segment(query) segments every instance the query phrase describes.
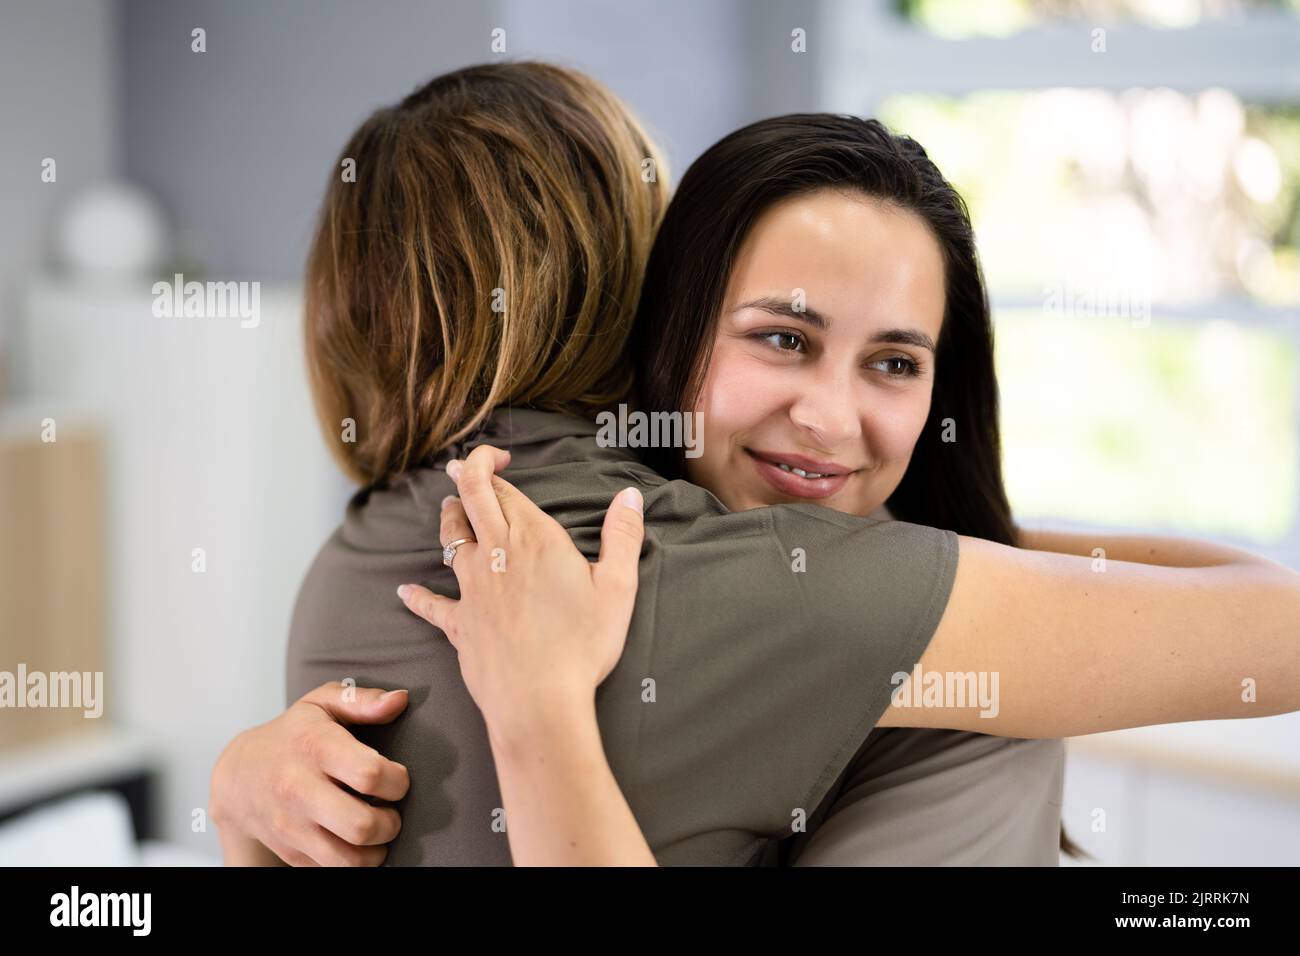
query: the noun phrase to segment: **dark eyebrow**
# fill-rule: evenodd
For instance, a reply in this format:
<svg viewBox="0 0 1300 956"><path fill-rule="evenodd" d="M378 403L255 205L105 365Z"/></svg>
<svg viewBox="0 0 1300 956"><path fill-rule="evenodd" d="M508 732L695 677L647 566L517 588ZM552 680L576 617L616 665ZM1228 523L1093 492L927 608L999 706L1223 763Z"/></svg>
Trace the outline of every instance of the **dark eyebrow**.
<svg viewBox="0 0 1300 956"><path fill-rule="evenodd" d="M902 328L895 328L882 331L872 337L872 342L906 345L910 345L928 350L932 353L936 352L935 346L930 336L918 330Z"/></svg>
<svg viewBox="0 0 1300 956"><path fill-rule="evenodd" d="M829 318L809 306L800 311L795 309L791 300L775 297L763 297L737 306L732 312L750 308L757 309L805 323L821 331L826 331L830 325ZM871 342L906 345L924 348L935 354L936 349L930 335L916 329L900 328L892 328L880 331L872 336Z"/></svg>

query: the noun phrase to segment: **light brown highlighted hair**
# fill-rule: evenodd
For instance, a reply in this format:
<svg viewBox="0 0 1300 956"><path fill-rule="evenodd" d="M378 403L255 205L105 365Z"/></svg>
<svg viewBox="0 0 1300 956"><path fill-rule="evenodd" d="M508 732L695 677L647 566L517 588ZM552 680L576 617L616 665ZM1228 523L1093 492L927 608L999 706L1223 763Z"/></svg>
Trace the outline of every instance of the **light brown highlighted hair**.
<svg viewBox="0 0 1300 956"><path fill-rule="evenodd" d="M308 370L317 412L332 452L350 477L368 487L405 470L474 431L495 407L506 404L587 415L627 396L632 376L627 345L648 254L669 194L660 152L621 102L600 84L577 72L534 61L474 66L437 77L393 106L377 110L354 132L334 165L306 267L305 336ZM345 440L348 418L355 422L353 440Z"/></svg>

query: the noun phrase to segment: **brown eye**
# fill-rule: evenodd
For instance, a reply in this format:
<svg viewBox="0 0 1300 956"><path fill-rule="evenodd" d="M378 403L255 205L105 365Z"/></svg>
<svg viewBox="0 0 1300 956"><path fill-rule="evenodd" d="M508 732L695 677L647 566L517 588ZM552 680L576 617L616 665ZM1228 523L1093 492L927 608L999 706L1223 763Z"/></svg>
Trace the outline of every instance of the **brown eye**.
<svg viewBox="0 0 1300 956"><path fill-rule="evenodd" d="M885 373L891 377L905 377L916 375L920 369L917 362L905 356L891 356L870 364L874 366L884 366Z"/></svg>
<svg viewBox="0 0 1300 956"><path fill-rule="evenodd" d="M783 351L799 351L802 344L802 338L796 334L785 332L770 332L768 333L760 333L757 338L770 343L777 349Z"/></svg>

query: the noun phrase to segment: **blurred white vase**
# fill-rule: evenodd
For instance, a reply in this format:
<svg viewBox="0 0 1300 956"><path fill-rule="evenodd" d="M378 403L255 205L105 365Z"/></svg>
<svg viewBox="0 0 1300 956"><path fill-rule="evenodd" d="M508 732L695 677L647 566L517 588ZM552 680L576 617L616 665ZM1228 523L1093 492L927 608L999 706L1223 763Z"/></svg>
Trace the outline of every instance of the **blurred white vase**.
<svg viewBox="0 0 1300 956"><path fill-rule="evenodd" d="M123 182L107 182L88 189L73 202L57 226L55 237L55 246L60 263L75 274L98 278L147 276L155 273L163 267L166 258L169 232L166 220L157 202L142 189Z"/></svg>

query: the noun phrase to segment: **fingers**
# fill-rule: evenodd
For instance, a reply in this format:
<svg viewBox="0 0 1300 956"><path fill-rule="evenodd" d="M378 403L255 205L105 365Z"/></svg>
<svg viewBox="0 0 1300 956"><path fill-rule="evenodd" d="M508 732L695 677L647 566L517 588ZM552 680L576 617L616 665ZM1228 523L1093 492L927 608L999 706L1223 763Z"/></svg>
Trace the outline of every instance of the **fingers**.
<svg viewBox="0 0 1300 956"><path fill-rule="evenodd" d="M487 470L489 463L495 464L495 459L488 452L500 453L489 446L479 446L473 450L463 463L470 468L475 481L486 483L490 486L497 499L498 505L508 525L514 525L517 521L539 517L545 517L545 513L513 485L496 473L489 474ZM473 526L477 528L475 514L470 510L469 517Z"/></svg>
<svg viewBox="0 0 1300 956"><path fill-rule="evenodd" d="M320 826L312 826L296 838L301 850L293 854L301 858L295 862L277 850L277 855L294 865L342 867L378 866L386 858L387 846L352 845Z"/></svg>
<svg viewBox="0 0 1300 956"><path fill-rule="evenodd" d="M474 449L465 460L448 462L448 475L456 482L459 495L477 541L489 547L497 546L506 542L508 535L508 522L492 482L495 450L490 446L479 446Z"/></svg>
<svg viewBox="0 0 1300 956"><path fill-rule="evenodd" d="M466 537L474 537L474 531L467 513L461 500L454 495L450 495L443 499L440 521L440 539L444 546L451 541Z"/></svg>
<svg viewBox="0 0 1300 956"><path fill-rule="evenodd" d="M490 456L494 473L499 473L509 466L511 458L511 452L490 444L484 444L476 446L470 453L471 455L477 450L481 456Z"/></svg>
<svg viewBox="0 0 1300 956"><path fill-rule="evenodd" d="M331 718L343 724L377 724L391 722L407 706L408 696L406 690L387 691L380 688L366 688L350 686L337 681L319 686L302 697L301 701L315 704L324 709Z"/></svg>
<svg viewBox="0 0 1300 956"><path fill-rule="evenodd" d="M441 629L454 642L454 627L450 620L450 616L459 602L453 599L438 595L417 584L402 584L397 590L399 596L408 609L431 624Z"/></svg>
<svg viewBox="0 0 1300 956"><path fill-rule="evenodd" d="M480 529L480 513L494 521L499 512L509 529L524 524L530 529L553 524L560 527L526 496L507 480L488 471L490 459L485 450L489 446L479 446L462 462L449 462L448 473L457 483L459 493L478 541L487 542ZM505 543L505 537L493 539L493 546ZM495 507L491 502L491 496L495 496Z"/></svg>
<svg viewBox="0 0 1300 956"><path fill-rule="evenodd" d="M598 562L593 569L593 578L597 583L629 590L635 595L638 582L637 568L644 536L643 501L641 494L634 486L620 492L614 499L607 510L601 533L601 548Z"/></svg>
<svg viewBox="0 0 1300 956"><path fill-rule="evenodd" d="M320 788L313 793L314 798L308 809L308 816L345 843L356 847L379 846L390 843L401 830L400 814L391 807L373 806L346 792L331 780L325 780Z"/></svg>
<svg viewBox="0 0 1300 956"><path fill-rule="evenodd" d="M462 503L456 496L450 495L443 499L440 521L440 541L445 546L453 542L469 538L468 542L460 546L451 566L455 572L455 562L463 556L459 549L471 549L476 545L477 537Z"/></svg>
<svg viewBox="0 0 1300 956"><path fill-rule="evenodd" d="M336 723L321 729L313 744L317 764L323 773L363 794L392 802L402 799L409 789L409 774L404 766L386 758L376 750L360 742L345 728Z"/></svg>

